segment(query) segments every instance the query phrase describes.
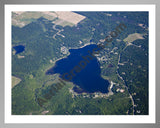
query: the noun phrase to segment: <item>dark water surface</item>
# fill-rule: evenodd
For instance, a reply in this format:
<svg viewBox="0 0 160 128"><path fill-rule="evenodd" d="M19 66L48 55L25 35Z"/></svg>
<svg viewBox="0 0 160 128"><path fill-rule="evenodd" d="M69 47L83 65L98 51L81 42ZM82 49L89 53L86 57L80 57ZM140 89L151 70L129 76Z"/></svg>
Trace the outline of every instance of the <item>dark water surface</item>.
<svg viewBox="0 0 160 128"><path fill-rule="evenodd" d="M108 91L109 82L101 77L101 73L100 64L97 59L96 57L91 54L93 49L97 49L97 45L94 45L92 44L79 49L71 49L69 50L70 54L67 58L64 58L56 62L55 66L50 69L46 72L47 75L52 74L59 73L61 78L64 80L70 81L77 85L78 85L79 88L74 87L74 91L75 91L79 93L84 92L92 93L94 92L98 92L107 93Z"/></svg>
<svg viewBox="0 0 160 128"><path fill-rule="evenodd" d="M24 51L25 50L25 46L21 45L16 46L12 47L16 50L16 53L14 54L18 54Z"/></svg>

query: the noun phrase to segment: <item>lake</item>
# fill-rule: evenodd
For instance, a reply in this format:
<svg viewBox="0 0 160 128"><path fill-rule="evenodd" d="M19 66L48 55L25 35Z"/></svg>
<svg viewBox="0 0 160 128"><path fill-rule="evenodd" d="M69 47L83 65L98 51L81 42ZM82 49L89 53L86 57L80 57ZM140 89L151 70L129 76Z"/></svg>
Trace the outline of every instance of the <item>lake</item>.
<svg viewBox="0 0 160 128"><path fill-rule="evenodd" d="M16 53L14 54L18 54L24 51L25 50L25 46L21 45L16 46L12 47L15 49Z"/></svg>
<svg viewBox="0 0 160 128"><path fill-rule="evenodd" d="M73 88L75 92L80 93L85 92L90 93L99 92L104 93L108 93L108 91L109 81L102 78L101 75L100 63L99 62L95 56L91 54L93 49L95 52L97 48L97 45L93 44L90 45L88 45L82 48L76 49L69 49L70 55L66 57L68 58L64 58L62 59L57 61L53 67L46 72L47 75L55 74L56 73L60 74L60 77L64 80L72 82L77 86Z"/></svg>

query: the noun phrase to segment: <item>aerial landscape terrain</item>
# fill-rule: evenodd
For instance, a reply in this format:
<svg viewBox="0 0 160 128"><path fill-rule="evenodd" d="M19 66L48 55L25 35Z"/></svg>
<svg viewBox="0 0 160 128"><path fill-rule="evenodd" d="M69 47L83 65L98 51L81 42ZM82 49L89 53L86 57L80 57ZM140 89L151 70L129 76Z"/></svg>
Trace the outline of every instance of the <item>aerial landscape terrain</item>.
<svg viewBox="0 0 160 128"><path fill-rule="evenodd" d="M12 83L12 115L149 115L149 100L148 96L149 92L149 64L148 60L149 52L149 41L148 12L124 12L88 11L90 12L82 11L27 11L14 11L12 14Z"/></svg>

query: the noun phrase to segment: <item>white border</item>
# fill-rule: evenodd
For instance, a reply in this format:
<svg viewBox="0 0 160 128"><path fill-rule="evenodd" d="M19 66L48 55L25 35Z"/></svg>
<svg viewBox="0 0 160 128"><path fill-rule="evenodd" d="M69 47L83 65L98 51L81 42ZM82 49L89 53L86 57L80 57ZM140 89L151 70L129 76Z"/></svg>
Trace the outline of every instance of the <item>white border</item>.
<svg viewBox="0 0 160 128"><path fill-rule="evenodd" d="M5 108L5 123L155 123L155 5L5 5ZM44 116L40 115L39 116L35 115L11 115L11 12L14 11L53 11L51 10L56 11L149 11L149 115L145 116L132 115L128 115L118 116L105 115L87 116L89 115L82 116L66 115L68 116L50 115Z"/></svg>

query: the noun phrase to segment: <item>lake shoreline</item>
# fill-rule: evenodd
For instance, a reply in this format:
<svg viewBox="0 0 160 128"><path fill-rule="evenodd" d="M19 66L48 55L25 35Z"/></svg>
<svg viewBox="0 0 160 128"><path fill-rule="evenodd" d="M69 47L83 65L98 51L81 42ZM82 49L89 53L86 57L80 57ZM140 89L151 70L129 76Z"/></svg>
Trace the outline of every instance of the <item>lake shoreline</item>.
<svg viewBox="0 0 160 128"><path fill-rule="evenodd" d="M92 98L90 97L95 98L107 98L115 93L112 92L113 84L114 84L111 80L110 85L108 88L108 91L110 92L105 93L97 92L91 93L85 92L79 93L75 92L73 88L76 86L73 84L74 86L71 88L69 88L69 92L72 94L72 98L74 98L81 95L81 96L85 98L85 97Z"/></svg>
<svg viewBox="0 0 160 128"><path fill-rule="evenodd" d="M88 51L92 51L93 49L97 48L97 45L95 44L89 44L91 43L87 44L82 48L70 50L69 49L70 53L68 56L62 57L55 61L55 65L46 72L46 75L51 75L56 73L60 74L60 78L61 78L66 81L69 81L76 85L78 85L76 89L76 86L73 88L74 92L79 93L93 93L97 92L101 94L102 95L109 95L113 93L110 91L109 90L110 82L107 80L101 77L101 71L100 66L98 62L97 58L94 58L90 55L88 55Z"/></svg>

